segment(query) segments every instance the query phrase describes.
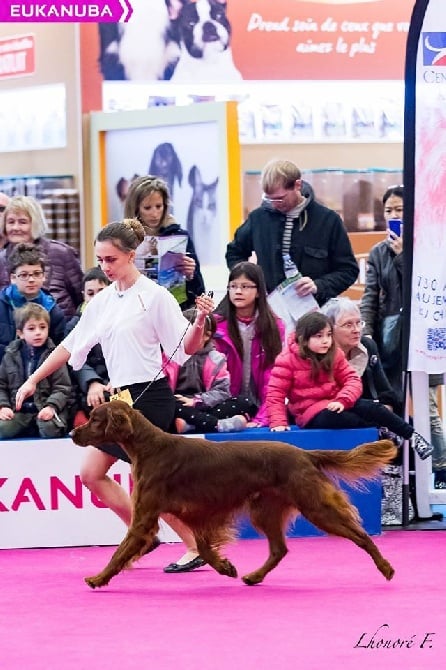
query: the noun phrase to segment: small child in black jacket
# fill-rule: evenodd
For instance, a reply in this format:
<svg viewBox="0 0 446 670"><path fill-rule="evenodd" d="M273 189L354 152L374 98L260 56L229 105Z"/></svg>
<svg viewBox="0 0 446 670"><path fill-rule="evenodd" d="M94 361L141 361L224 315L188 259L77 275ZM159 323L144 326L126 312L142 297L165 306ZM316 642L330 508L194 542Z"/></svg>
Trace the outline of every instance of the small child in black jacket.
<svg viewBox="0 0 446 670"><path fill-rule="evenodd" d="M10 343L6 349L0 367L0 439L11 439L18 436L35 434L45 438L56 438L67 434L68 408L72 390L68 369L66 364L38 384L34 396L28 399L19 412L15 411L15 401L17 390L54 349L54 343L48 338L50 316L47 310L35 303L30 302L14 311L18 339Z"/></svg>

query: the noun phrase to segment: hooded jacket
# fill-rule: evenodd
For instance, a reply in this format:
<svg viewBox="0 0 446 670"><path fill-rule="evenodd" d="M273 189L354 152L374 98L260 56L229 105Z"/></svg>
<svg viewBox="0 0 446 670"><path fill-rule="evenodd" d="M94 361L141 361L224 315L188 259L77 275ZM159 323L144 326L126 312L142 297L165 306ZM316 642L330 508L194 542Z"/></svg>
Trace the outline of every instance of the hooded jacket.
<svg viewBox="0 0 446 670"><path fill-rule="evenodd" d="M194 354L181 366L171 360L164 366L164 370L173 391L187 396L193 395L194 405L198 408L213 407L231 398L230 389L230 379L225 356L216 350L211 340L201 349ZM181 370L183 383L184 390L178 387L178 379Z"/></svg>
<svg viewBox="0 0 446 670"><path fill-rule="evenodd" d="M357 279L359 271L344 224L337 213L315 201L313 189L308 183L302 181L302 194L308 201L295 223L292 233L289 253L301 274L314 280L317 287L316 300L321 305L348 289ZM227 245L226 259L229 270L239 262L248 260L254 251L264 274L268 293L272 292L285 278L283 266L282 241L287 216L264 201L261 206L250 213L247 219L235 232L234 240Z"/></svg>
<svg viewBox="0 0 446 670"><path fill-rule="evenodd" d="M256 332L251 344L251 377L255 386L257 396L259 400L259 408L257 414L252 420L257 423L263 426L268 425L265 401L266 399L266 391L272 367L272 366L265 367L265 353L262 347L260 336ZM230 386L231 396L237 397L241 392L243 380L243 363L236 348L228 332L228 325L226 320L215 314L217 321L217 330L214 336L216 348L226 356L227 360L227 364L230 376ZM275 319L277 324L282 342L284 341L285 333L284 323L279 319Z"/></svg>
<svg viewBox="0 0 446 670"><path fill-rule="evenodd" d="M360 377L348 362L344 354L340 349L336 349L332 374L321 369L317 382L311 377L311 362L301 356L299 348L292 335L289 339L287 348L277 357L270 376L266 398L266 405L270 428L288 425L287 408L294 417L297 425L302 428L321 411L326 409L329 403L335 401L342 403L346 410L350 409L360 397L362 392L362 385ZM288 399L288 406L284 403Z"/></svg>

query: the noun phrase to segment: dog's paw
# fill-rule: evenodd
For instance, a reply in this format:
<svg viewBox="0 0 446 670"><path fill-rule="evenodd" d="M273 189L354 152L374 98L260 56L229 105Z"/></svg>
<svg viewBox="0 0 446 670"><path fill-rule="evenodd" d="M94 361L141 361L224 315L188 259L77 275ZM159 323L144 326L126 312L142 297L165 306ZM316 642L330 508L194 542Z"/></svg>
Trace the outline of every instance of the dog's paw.
<svg viewBox="0 0 446 670"><path fill-rule="evenodd" d="M223 575L235 578L236 576L237 578L237 571L234 565L227 559L222 559L220 563L218 572Z"/></svg>
<svg viewBox="0 0 446 670"><path fill-rule="evenodd" d="M84 578L84 580L89 587L93 589L103 586L108 583L107 582L95 576L96 577L88 577Z"/></svg>
<svg viewBox="0 0 446 670"><path fill-rule="evenodd" d="M395 571L391 564L387 561L385 560L380 570L386 579L390 581L393 577L395 573Z"/></svg>
<svg viewBox="0 0 446 670"><path fill-rule="evenodd" d="M261 583L263 580L263 576L259 575L257 572L253 572L242 577L242 581L247 585L255 585Z"/></svg>

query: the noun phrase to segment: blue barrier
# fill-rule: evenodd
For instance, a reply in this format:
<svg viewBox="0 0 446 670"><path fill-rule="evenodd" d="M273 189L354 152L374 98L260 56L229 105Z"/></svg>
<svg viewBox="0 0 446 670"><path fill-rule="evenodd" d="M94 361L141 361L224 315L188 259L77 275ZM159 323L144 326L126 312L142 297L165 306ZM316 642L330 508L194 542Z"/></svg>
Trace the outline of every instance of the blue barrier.
<svg viewBox="0 0 446 670"><path fill-rule="evenodd" d="M290 431L276 433L264 428L256 428L234 433L219 433L205 434L206 438L213 441L238 440L249 441L264 440L285 442L306 450L319 449L326 449L349 450L362 443L378 440L378 432L375 428L340 430L308 430L292 427ZM381 533L381 504L382 490L381 483L377 480L366 482L365 489L360 491L342 482L342 489L347 492L351 501L358 509L366 532L373 536ZM325 534L302 517L298 517L295 523L289 528L288 537L320 536ZM256 538L260 535L254 530L248 520L242 520L239 526L240 538Z"/></svg>

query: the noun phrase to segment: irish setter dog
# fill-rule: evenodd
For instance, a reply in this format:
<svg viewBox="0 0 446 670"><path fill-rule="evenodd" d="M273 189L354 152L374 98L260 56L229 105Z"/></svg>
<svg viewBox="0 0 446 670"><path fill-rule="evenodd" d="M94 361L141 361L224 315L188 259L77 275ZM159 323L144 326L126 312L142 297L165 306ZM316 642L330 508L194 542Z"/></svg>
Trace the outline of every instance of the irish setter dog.
<svg viewBox="0 0 446 670"><path fill-rule="evenodd" d="M269 544L269 556L261 567L241 577L247 585L261 583L267 573L275 568L288 551L284 533L290 521L300 513L322 531L349 539L369 554L384 577L390 581L395 571L361 526L357 509L350 502L347 496L335 483L338 478L351 482L376 477L381 467L396 456L396 449L392 442L385 440L361 445L349 451L323 450L306 451L282 442L268 441L235 441L215 442L165 433L146 420L141 413L121 401L114 400L92 410L88 423L74 429L71 434L75 444L97 446L107 442L119 443L131 459L134 482L133 497L133 520L125 537L102 572L85 580L91 588L104 586L117 574L143 553L158 531L158 517L164 513L172 513L194 532L200 557L221 574L236 578L237 572L233 564L219 553L222 546L232 539L236 517L242 510L248 514L254 527L267 537Z"/></svg>

